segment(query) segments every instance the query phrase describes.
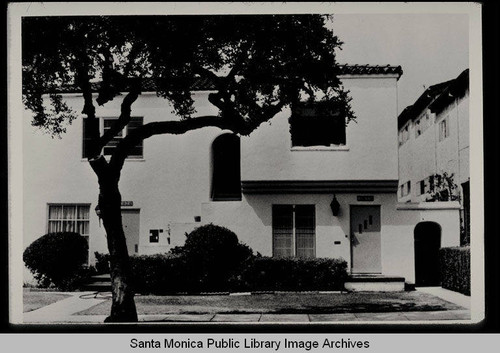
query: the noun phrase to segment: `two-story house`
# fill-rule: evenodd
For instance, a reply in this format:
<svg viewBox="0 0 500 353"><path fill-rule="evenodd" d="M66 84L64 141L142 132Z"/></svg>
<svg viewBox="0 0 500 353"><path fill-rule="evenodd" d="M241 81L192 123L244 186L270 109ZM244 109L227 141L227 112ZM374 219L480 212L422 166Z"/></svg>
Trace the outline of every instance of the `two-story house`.
<svg viewBox="0 0 500 353"><path fill-rule="evenodd" d="M454 79L431 86L418 98L414 104L404 109L398 118L399 136L399 192L398 197L401 202L420 202L429 200L434 187L437 185L436 176L449 175L457 186L453 196L459 199L461 203L461 217L463 240L468 243L470 227L469 183L470 179L469 168L469 70L467 69Z"/></svg>
<svg viewBox="0 0 500 353"><path fill-rule="evenodd" d="M416 234L420 223L439 223L439 246L458 246L458 207L435 210L424 207L398 204L397 82L402 73L401 66L344 65L340 79L352 98L351 104L357 120L345 125L342 117L320 116L316 106L305 105L293 110L285 109L267 123L263 124L248 136L240 136L215 128L206 128L188 132L180 136L168 135L154 136L144 141L126 161L120 183L123 223L130 255L164 253L174 246L183 244L186 233L200 225L210 223L224 226L235 232L240 240L265 256L318 257L344 258L352 274L399 276L405 281L414 283L434 269L417 270L419 257L431 256L415 249ZM92 264L94 251L107 252L105 233L94 210L97 202L97 181L85 158L84 119L76 120L61 139L52 139L30 126L30 113L26 112L24 122L24 247L44 233L65 230L75 230L88 237ZM133 104L133 120L122 132L123 137L138 125L152 121L176 119L168 102L147 91ZM217 113L206 97L212 88L210 82L200 81L192 88L198 114ZM119 99L96 109L103 133L120 113ZM81 111L83 100L79 93L66 93L65 98L75 111ZM117 141L112 141L104 150L105 155L110 153Z"/></svg>

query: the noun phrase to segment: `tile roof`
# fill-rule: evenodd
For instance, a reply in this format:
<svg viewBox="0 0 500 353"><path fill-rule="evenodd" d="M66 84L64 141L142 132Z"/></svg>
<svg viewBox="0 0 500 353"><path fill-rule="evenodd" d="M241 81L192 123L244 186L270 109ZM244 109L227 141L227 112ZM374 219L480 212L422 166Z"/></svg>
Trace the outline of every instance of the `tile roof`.
<svg viewBox="0 0 500 353"><path fill-rule="evenodd" d="M407 121L417 119L425 109L429 109L434 113L439 113L458 97L463 97L469 86L469 69L465 69L458 77L454 79L433 85L426 89L416 101L413 105L408 106L402 111L398 117L398 130L405 125Z"/></svg>
<svg viewBox="0 0 500 353"><path fill-rule="evenodd" d="M356 65L342 64L338 66L340 70L339 75L360 75L364 76L375 75L392 75L397 74L399 79L403 72L401 66L392 66L388 65L384 66L376 65ZM194 91L215 90L215 86L214 82L207 78L202 78L200 77L195 80L191 86L191 90ZM155 92L155 84L154 79L150 78L142 79L142 92ZM73 86L65 86L57 89L57 93L75 93L79 91ZM99 89L100 82L94 82L90 84L94 92Z"/></svg>
<svg viewBox="0 0 500 353"><path fill-rule="evenodd" d="M396 74L399 78L403 73L401 66L397 66L385 65L386 66L378 65L354 65L344 64L340 66L341 75L381 75Z"/></svg>

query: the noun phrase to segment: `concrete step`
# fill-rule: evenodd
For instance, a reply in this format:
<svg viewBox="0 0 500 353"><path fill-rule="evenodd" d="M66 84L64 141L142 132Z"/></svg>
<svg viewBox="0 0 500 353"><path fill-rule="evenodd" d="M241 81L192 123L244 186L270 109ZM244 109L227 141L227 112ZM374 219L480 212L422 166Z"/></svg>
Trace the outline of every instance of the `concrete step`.
<svg viewBox="0 0 500 353"><path fill-rule="evenodd" d="M91 277L91 279L93 279L100 280L98 279L110 280L110 274L99 274L101 275L96 275Z"/></svg>
<svg viewBox="0 0 500 353"><path fill-rule="evenodd" d="M397 276L387 276L380 274L351 274L345 283L345 289L348 291L353 291L360 292L358 291L377 292L396 292L405 291L405 278Z"/></svg>
<svg viewBox="0 0 500 353"><path fill-rule="evenodd" d="M103 275L99 275L93 276L85 283L80 287L80 290L85 291L95 291L104 292L111 291L111 282L110 275L108 274L101 274Z"/></svg>

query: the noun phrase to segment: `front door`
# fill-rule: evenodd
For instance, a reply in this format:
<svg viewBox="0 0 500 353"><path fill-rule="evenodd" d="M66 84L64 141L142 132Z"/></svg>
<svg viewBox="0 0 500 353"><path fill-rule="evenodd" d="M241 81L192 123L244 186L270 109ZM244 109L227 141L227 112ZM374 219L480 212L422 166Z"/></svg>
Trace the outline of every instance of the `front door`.
<svg viewBox="0 0 500 353"><path fill-rule="evenodd" d="M129 255L133 255L138 253L139 239L140 210L136 209L122 209L122 222L125 235L128 252Z"/></svg>
<svg viewBox="0 0 500 353"><path fill-rule="evenodd" d="M351 233L352 273L381 273L381 237L380 206L351 206L351 218L350 225Z"/></svg>

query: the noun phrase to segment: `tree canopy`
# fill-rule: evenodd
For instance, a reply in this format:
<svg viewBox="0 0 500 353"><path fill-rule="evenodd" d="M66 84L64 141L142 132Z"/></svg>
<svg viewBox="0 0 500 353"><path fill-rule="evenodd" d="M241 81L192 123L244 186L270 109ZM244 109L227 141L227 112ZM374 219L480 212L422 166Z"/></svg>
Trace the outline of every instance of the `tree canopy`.
<svg viewBox="0 0 500 353"><path fill-rule="evenodd" d="M261 123L271 118L284 107L300 99L320 99L331 103L349 120L353 117L347 94L343 89L337 76L339 72L335 59L335 49L340 47L341 41L324 25L331 17L316 15L267 15L261 16L239 15L215 15L211 16L110 16L88 17L29 17L23 19L23 95L25 106L34 112L33 124L54 135L63 134L66 125L78 116L64 102L60 94L62 88L72 86L84 92L89 82L100 82L96 101L100 106L116 97L121 92L140 91L143 79L153 80L156 92L171 102L176 114L185 120L197 117L190 90L194 81L202 76L215 84L215 90L209 97L210 102L220 110L218 122L224 119L226 127L241 134L248 134ZM42 94L49 94L50 104L44 104Z"/></svg>
<svg viewBox="0 0 500 353"><path fill-rule="evenodd" d="M121 217L121 196L118 184L125 159L135 146L150 136L161 134L178 134L209 126L230 130L241 135L248 135L262 123L271 119L285 107L306 101L321 101L321 108L349 121L354 118L350 107L348 93L344 90L338 77L340 70L335 60L335 49L340 48L341 42L326 25L331 17L319 15L261 15L257 16L216 15L212 16L136 16L24 17L22 23L23 102L33 113L32 124L53 136L61 136L71 122L81 114L86 118L86 154L90 165L98 178L99 188L98 204L108 242L113 299L109 321L137 321L133 292L130 285L130 266ZM100 154L103 149L131 120L132 105L144 89L145 81L153 82L152 90L170 102L178 118L169 120L169 114L163 119L139 126L122 138L108 160ZM210 82L214 89L208 94L208 100L218 110L217 114L203 116L197 113L192 94L192 84L201 79ZM101 136L95 104L103 105L119 96L121 100L120 115ZM65 103L62 92L80 92L84 103L82 112L75 112Z"/></svg>

